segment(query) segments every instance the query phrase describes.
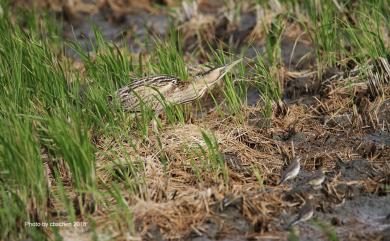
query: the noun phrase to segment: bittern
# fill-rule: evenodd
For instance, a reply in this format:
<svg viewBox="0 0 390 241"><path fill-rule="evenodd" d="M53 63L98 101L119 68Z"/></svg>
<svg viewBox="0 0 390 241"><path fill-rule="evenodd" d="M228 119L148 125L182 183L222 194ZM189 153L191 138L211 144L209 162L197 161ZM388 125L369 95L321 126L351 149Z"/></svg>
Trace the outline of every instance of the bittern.
<svg viewBox="0 0 390 241"><path fill-rule="evenodd" d="M188 81L183 81L178 78L164 75L144 78L133 81L130 85L124 86L114 93L119 99L124 110L135 113L142 111L143 105L147 106L158 113L164 109L165 103L176 104L182 104L191 102L200 98L209 90L221 81L221 80L233 67L239 63L242 59L239 59L227 65L209 70L205 72L198 74Z"/></svg>
<svg viewBox="0 0 390 241"><path fill-rule="evenodd" d="M291 162L290 164L285 170L282 175L282 177L279 183L279 186L288 180L295 178L298 174L300 170L300 162L301 158L298 156L296 156Z"/></svg>

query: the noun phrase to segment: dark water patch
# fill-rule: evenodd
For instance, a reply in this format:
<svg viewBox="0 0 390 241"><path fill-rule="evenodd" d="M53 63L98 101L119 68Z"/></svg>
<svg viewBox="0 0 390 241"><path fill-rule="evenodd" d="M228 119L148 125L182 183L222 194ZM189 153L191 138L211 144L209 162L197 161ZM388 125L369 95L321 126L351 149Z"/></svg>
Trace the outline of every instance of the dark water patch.
<svg viewBox="0 0 390 241"><path fill-rule="evenodd" d="M153 15L143 11L138 12L140 13L122 15L118 21L114 21L103 12L99 12L93 15L83 15L75 22L66 22L64 25L63 34L66 39L79 43L84 51L91 51L93 46L96 45L96 37L94 33L94 26L101 32L102 36L105 40L113 42L120 46L125 45L126 44L129 48L130 52L138 53L144 49L149 49L152 45L152 36L161 37L165 36L169 28L169 17L163 14ZM67 49L67 54L73 57L77 56L72 49Z"/></svg>
<svg viewBox="0 0 390 241"><path fill-rule="evenodd" d="M248 89L246 99L248 107L249 106L256 106L261 99L261 94L257 88L252 87Z"/></svg>
<svg viewBox="0 0 390 241"><path fill-rule="evenodd" d="M365 179L374 177L377 173L376 172L372 167L372 163L368 161L363 159L358 159L360 160L355 160L349 161L345 163L340 163L340 167L341 177L344 180L352 181L353 180L365 180Z"/></svg>
<svg viewBox="0 0 390 241"><path fill-rule="evenodd" d="M390 228L390 224L386 219L390 212L390 196L384 196L380 197L375 195L369 195L367 196L360 196L351 200L347 200L344 205L336 208L334 214L324 215L322 218L330 221L339 219L340 223L336 223L335 229L341 239L345 238L351 235L354 237L366 238L370 239L369 237L375 236L379 237L386 233L386 229Z"/></svg>
<svg viewBox="0 0 390 241"><path fill-rule="evenodd" d="M385 126L390 124L390 100L385 100L379 108L378 111L378 118L380 125L384 124Z"/></svg>
<svg viewBox="0 0 390 241"><path fill-rule="evenodd" d="M308 69L315 65L314 51L313 46L287 37L284 37L280 44L281 56L281 60L284 66L286 66L288 70L293 71L298 71ZM267 63L267 59L265 45L264 43L256 42L251 43L246 52L246 58L255 58L258 54L263 55Z"/></svg>
<svg viewBox="0 0 390 241"><path fill-rule="evenodd" d="M382 145L387 147L390 146L390 134L389 132L381 131L380 132L370 133L372 134L367 134L363 139L366 141L372 142L376 144L377 145Z"/></svg>
<svg viewBox="0 0 390 241"><path fill-rule="evenodd" d="M308 44L289 38L284 38L281 42L281 55L284 65L288 67L289 70L293 71L297 71L307 69L315 65L315 59L314 50L312 46Z"/></svg>
<svg viewBox="0 0 390 241"><path fill-rule="evenodd" d="M231 35L233 41L233 45L237 48L241 47L246 39L252 31L256 25L257 20L256 15L254 12L246 12L248 13L243 13L240 18L240 21L237 28L235 29ZM226 39L230 39L229 34Z"/></svg>
<svg viewBox="0 0 390 241"><path fill-rule="evenodd" d="M315 212L313 221L299 224L298 225L300 231L299 240L329 240L329 236L314 223L319 222L326 225L329 231L334 232L336 237L340 240L387 240L385 239L390 232L390 223L387 219L387 217L390 213L390 196L384 196L380 197L376 195L369 195L365 196L359 196L345 201L343 205L333 206L332 212L325 213L318 210Z"/></svg>

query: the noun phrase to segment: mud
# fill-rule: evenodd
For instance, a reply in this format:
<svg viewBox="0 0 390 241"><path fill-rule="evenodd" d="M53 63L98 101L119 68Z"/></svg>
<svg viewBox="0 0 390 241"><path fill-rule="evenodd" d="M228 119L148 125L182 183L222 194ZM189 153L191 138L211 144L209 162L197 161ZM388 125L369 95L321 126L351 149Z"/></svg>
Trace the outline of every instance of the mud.
<svg viewBox="0 0 390 241"><path fill-rule="evenodd" d="M389 219L390 209L390 196L362 195L346 201L345 204L339 207L335 208L333 212L328 214L317 212L317 216L319 219L327 221L332 224L340 240L360 240L360 238L381 240L380 238L388 238L390 225ZM310 240L308 236L306 240Z"/></svg>
<svg viewBox="0 0 390 241"><path fill-rule="evenodd" d="M314 196L315 210L314 217L310 222L300 223L293 229L300 228L299 240L329 240L333 232L341 240L388 240L390 227L390 196L378 194L375 190L368 191L364 184L365 180L373 178L374 173L377 177L384 175L375 171L368 160L352 160L339 163L337 168L327 172L325 182L321 188L315 190L305 184L312 172L303 169L296 180L289 182L291 188L282 194L284 200L293 203L299 201L298 197L311 192ZM273 221L262 221L250 222L245 218L244 201L241 196L233 195L227 195L211 206L210 213L198 227L192 227L193 231L183 240L207 241L212 240L286 240L288 235L293 230L286 230L285 226L294 218L299 207L295 207L289 213L283 213ZM262 191L257 191L256 196L273 192L279 192L278 187L268 187ZM152 240L165 240L153 229L148 232ZM335 188L338 199L331 190L331 185ZM271 235L261 235L264 231L274 233ZM325 224L326 229L320 228L319 224Z"/></svg>
<svg viewBox="0 0 390 241"><path fill-rule="evenodd" d="M390 103L387 99L380 105L377 116L379 125L375 127L358 122L356 115L351 108L338 112L338 108L344 107L342 101L333 106L332 98L339 100L350 96L342 98L338 95L328 96L322 81L341 71L336 68L327 70L322 76L301 74L297 75L290 74L282 81L283 99L289 111L283 116L274 119L267 130L256 129L257 134L261 134L271 147L266 149L264 142L242 137L239 143L254 151L261 151L284 161L294 152L302 156L304 160L300 174L283 189L276 185L279 177L275 172L281 169L272 165L272 172L264 182L264 187L260 189L251 187L241 193L224 193L224 197L214 199L199 225L188 227L190 231L180 239L197 241L220 240L286 240L290 231L283 228L296 214L304 196L309 192L314 194L315 212L313 221L298 224L300 240L329 240L330 231L335 232L339 240L390 240L390 173L388 164L390 159L390 133L388 127L390 120ZM66 39L79 42L84 50L91 51L97 40L93 32L93 24L102 31L102 37L121 46L128 46L131 53L139 53L153 48L151 36L165 37L169 29L170 17L165 13L154 14L143 12L114 16L109 12L101 11L93 15L80 15L73 21L65 21L63 34ZM308 43L284 36L281 42L281 58L287 72L311 71L316 62L314 48ZM216 32L217 38L235 49L237 53L243 49L243 45L256 24L256 17L254 12L243 13L236 29L230 30L222 22ZM225 151L221 156L240 184L256 183L250 164L244 162L238 153ZM262 198L270 193L275 193L278 197L276 206L284 211L264 208L270 213L262 213L260 208L247 205L252 202L251 197ZM320 189L314 190L306 184L308 178L320 167L327 169L325 182ZM246 100L248 108L256 108L261 100L260 94L256 88L250 86ZM143 238L153 240L165 240L162 228L151 224ZM246 50L245 56L252 59L258 54L264 54L264 44L255 43ZM317 223L326 223L329 229L327 234ZM182 174L184 167L180 167L176 174L173 170L171 176ZM71 56L78 57L71 49L65 51ZM255 112L253 117L262 120L259 113ZM139 221L136 225L141 227L143 223ZM199 119L199 123L207 119ZM275 151L269 154L268 150Z"/></svg>
<svg viewBox="0 0 390 241"><path fill-rule="evenodd" d="M131 53L139 53L145 50L150 50L153 45L153 37L158 37L163 38L169 30L169 17L164 14L151 14L144 11L140 11L136 14L126 14L113 19L111 14L100 10L98 13L92 15L84 14L78 16L77 20L73 21L65 21L63 31L64 38L79 43L82 49L86 51L92 51L94 46L96 47L97 42L94 30L96 28L101 31L103 39L114 42L118 46L127 46ZM66 48L66 54L77 59L77 55L72 48Z"/></svg>

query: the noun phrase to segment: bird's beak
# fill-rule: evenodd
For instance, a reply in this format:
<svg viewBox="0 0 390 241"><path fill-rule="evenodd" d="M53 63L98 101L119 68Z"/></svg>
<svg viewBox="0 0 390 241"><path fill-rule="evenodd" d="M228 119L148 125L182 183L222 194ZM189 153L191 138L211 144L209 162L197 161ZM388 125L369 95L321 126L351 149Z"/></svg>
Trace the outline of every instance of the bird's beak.
<svg viewBox="0 0 390 241"><path fill-rule="evenodd" d="M225 75L235 66L243 60L243 58L241 58L233 62L222 67L221 66L222 72L219 78L220 80Z"/></svg>
<svg viewBox="0 0 390 241"><path fill-rule="evenodd" d="M201 76L198 78L198 82L199 80L202 82L208 85L212 85L217 83L236 65L244 59L241 58L227 65L212 70L203 76Z"/></svg>
<svg viewBox="0 0 390 241"><path fill-rule="evenodd" d="M225 68L224 72L226 73L232 69L232 68L243 60L243 58L241 58L223 67Z"/></svg>

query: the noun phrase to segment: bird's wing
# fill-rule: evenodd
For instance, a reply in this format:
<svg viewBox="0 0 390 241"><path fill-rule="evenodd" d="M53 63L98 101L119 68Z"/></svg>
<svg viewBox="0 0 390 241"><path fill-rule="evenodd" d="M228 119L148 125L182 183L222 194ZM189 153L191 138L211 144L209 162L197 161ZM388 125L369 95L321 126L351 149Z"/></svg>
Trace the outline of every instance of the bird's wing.
<svg viewBox="0 0 390 241"><path fill-rule="evenodd" d="M150 105L155 102L153 98L153 92L157 95L156 91L149 87L144 86L140 86L135 89L125 93L120 94L120 101L125 110L127 110L133 112L140 112L142 108L141 103L146 103L151 107Z"/></svg>
<svg viewBox="0 0 390 241"><path fill-rule="evenodd" d="M168 76L157 76L155 77L148 77L133 81L130 85L120 88L116 93L119 98L121 103L126 110L133 112L140 112L142 108L141 103L143 103L153 109L157 109L161 105L161 101L162 97L164 98L166 94L181 82L181 80L177 78Z"/></svg>
<svg viewBox="0 0 390 241"><path fill-rule="evenodd" d="M182 81L178 78L165 75L160 75L162 76L158 76L148 77L144 78L133 81L128 87L132 90L134 90L140 87L144 86L155 87L159 87L168 83L173 83L171 84L176 85L180 83Z"/></svg>
<svg viewBox="0 0 390 241"><path fill-rule="evenodd" d="M283 177L284 177L294 169L298 163L294 160L284 171L283 173Z"/></svg>
<svg viewBox="0 0 390 241"><path fill-rule="evenodd" d="M321 178L324 174L320 171L317 172L310 177L309 180L309 181L314 180Z"/></svg>
<svg viewBox="0 0 390 241"><path fill-rule="evenodd" d="M306 202L299 211L299 212L295 219L288 224L288 227L291 227L298 223L302 221L306 221L310 219L312 217L314 210L314 208L311 202L310 201L306 201Z"/></svg>

